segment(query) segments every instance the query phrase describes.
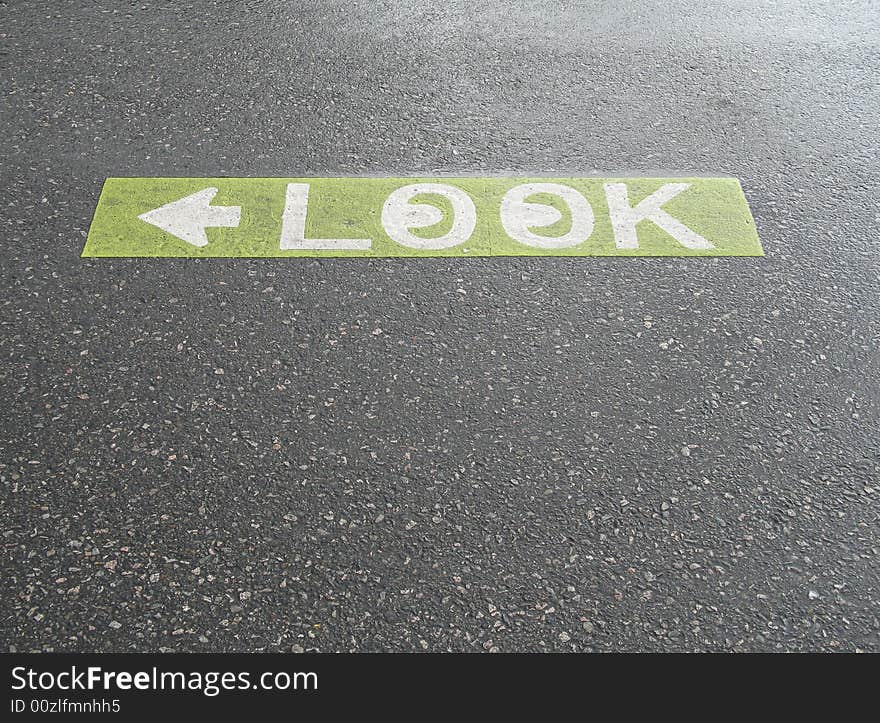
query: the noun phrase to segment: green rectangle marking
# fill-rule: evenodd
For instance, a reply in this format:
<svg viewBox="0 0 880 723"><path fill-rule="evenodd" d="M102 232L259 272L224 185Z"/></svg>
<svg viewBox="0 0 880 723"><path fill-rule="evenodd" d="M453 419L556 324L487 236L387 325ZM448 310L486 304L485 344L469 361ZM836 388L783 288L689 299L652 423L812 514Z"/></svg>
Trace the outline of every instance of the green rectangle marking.
<svg viewBox="0 0 880 723"><path fill-rule="evenodd" d="M81 256L88 257L386 257L519 256L764 256L744 193L736 178L521 178L517 177L415 178L352 177L348 178L108 178L105 182Z"/></svg>

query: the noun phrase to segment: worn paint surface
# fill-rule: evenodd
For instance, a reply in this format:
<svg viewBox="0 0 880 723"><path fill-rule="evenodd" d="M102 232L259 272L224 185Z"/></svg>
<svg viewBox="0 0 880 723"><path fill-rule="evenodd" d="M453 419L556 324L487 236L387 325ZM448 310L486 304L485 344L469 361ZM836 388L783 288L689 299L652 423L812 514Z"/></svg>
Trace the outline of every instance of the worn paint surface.
<svg viewBox="0 0 880 723"><path fill-rule="evenodd" d="M108 178L104 185L82 255L94 257L278 257L573 256L762 256L763 252L750 211L738 181L733 178L371 178ZM642 200L655 211L638 221L637 211ZM427 192L411 194L407 188L422 183Z"/></svg>

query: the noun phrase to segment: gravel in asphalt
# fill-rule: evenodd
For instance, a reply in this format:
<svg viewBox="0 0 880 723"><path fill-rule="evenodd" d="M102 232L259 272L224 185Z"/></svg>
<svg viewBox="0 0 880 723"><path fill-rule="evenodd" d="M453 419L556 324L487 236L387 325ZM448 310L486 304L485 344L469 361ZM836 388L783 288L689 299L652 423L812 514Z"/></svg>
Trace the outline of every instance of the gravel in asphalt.
<svg viewBox="0 0 880 723"><path fill-rule="evenodd" d="M880 18L873 2L580 3L360 2L71 2L0 3L3 75L0 348L3 571L0 643L8 651L366 651L880 650L880 282L878 278L878 109L880 105ZM742 180L767 256L762 259L274 259L262 260L80 259L84 238L104 178L110 176L577 175L732 175Z"/></svg>

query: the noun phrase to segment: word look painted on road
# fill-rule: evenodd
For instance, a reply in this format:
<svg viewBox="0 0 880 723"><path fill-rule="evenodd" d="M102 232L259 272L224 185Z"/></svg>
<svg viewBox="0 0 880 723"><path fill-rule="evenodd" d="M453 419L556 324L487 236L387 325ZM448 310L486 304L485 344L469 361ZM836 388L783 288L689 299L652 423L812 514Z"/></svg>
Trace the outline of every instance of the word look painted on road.
<svg viewBox="0 0 880 723"><path fill-rule="evenodd" d="M730 178L493 178L298 178L294 179L244 178L111 178L106 180L82 255L97 257L299 257L538 256L760 256L764 254L746 201L737 179Z"/></svg>

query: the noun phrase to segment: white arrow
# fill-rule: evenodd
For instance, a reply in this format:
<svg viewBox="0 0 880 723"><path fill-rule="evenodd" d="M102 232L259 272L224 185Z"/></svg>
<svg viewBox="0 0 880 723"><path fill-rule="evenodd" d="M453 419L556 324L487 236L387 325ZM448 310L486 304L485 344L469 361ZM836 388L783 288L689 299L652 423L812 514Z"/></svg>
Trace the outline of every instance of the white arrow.
<svg viewBox="0 0 880 723"><path fill-rule="evenodd" d="M211 206L210 202L218 191L217 188L210 187L137 216L139 219L155 226L175 236L192 245L202 247L209 243L205 231L206 227L236 227L240 224L241 206Z"/></svg>

